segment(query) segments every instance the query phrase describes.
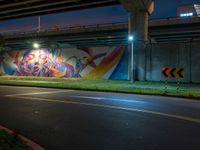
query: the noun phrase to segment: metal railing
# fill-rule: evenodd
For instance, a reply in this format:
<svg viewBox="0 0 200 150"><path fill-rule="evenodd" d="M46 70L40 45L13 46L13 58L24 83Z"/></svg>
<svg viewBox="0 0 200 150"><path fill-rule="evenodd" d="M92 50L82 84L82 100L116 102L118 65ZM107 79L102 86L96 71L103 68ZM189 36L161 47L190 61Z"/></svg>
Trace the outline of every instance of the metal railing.
<svg viewBox="0 0 200 150"><path fill-rule="evenodd" d="M41 33L59 32L66 31L70 33L77 32L93 31L98 30L98 31L103 29L104 30L126 29L128 29L128 22L114 22L116 23L111 23L93 24L84 25L76 24L67 24L58 25L53 27L43 28L45 27L41 28L39 33L37 27L31 26L24 26L23 29L18 29L6 31L1 31L0 29L0 34L6 37L10 36L30 34ZM149 27L164 26L174 25L185 24L200 23L200 17L196 16L192 17L184 18L173 17L175 18L169 18L157 19L149 20Z"/></svg>
<svg viewBox="0 0 200 150"><path fill-rule="evenodd" d="M5 37L14 36L18 36L28 34L36 34L34 33L42 34L56 32L61 32L65 31L69 33L77 32L94 31L98 31L103 29L104 30L108 30L112 29L113 30L117 29L128 28L128 24L125 22L120 22L116 23L110 23L104 24L88 25L79 25L63 26L59 26L46 29L41 28L39 33L37 29L36 29L24 31L18 30L20 31L12 32L6 32L1 34Z"/></svg>

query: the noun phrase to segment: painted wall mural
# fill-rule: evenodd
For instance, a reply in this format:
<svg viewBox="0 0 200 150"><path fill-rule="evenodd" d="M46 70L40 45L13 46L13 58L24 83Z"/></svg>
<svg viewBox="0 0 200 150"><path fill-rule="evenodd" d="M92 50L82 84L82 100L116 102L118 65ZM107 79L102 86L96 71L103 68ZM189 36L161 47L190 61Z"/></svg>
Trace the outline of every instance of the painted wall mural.
<svg viewBox="0 0 200 150"><path fill-rule="evenodd" d="M125 53L125 47L121 46L116 47L93 47L95 48L87 47L80 48L58 49L45 49L22 51L15 51L1 52L0 57L0 75L26 76L30 76L53 77L79 77L96 78L109 79L114 75L116 80L116 78L122 79L127 78L127 72L121 73L117 78L113 73L118 74L117 67L122 66L126 68L126 63L121 63L123 56Z"/></svg>

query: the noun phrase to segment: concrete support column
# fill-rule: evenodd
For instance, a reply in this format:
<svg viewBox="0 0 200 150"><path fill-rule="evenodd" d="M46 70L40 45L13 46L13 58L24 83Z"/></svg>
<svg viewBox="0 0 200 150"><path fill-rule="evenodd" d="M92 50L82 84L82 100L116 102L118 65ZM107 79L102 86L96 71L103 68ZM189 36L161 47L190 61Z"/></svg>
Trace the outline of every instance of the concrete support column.
<svg viewBox="0 0 200 150"><path fill-rule="evenodd" d="M134 38L133 43L133 51L131 49L132 46L130 42L129 43L129 79L131 79L131 62L135 63L133 64L134 72L133 70L134 77L133 75L134 80L139 80L144 81L146 77L145 72L146 74L146 65L145 67L146 61L146 54L145 50L148 39L148 12L144 11L135 10L135 11L129 13L129 36L131 36L131 34ZM131 56L133 56L133 61L131 61ZM133 54L131 53L133 52Z"/></svg>

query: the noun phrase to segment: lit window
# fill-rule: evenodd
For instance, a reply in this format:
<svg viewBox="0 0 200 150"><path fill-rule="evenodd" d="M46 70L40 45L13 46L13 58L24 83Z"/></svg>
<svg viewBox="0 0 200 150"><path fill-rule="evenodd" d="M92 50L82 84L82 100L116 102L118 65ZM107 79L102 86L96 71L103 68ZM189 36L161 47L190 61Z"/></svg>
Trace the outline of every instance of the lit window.
<svg viewBox="0 0 200 150"><path fill-rule="evenodd" d="M180 17L190 17L194 15L191 11L190 13L182 13L181 12Z"/></svg>

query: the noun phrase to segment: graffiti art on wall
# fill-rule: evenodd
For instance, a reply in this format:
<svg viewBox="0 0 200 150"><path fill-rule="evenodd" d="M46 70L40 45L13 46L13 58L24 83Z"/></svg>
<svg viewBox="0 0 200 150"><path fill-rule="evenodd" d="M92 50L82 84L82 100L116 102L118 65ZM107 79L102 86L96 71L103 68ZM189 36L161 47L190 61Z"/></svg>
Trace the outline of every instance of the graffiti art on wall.
<svg viewBox="0 0 200 150"><path fill-rule="evenodd" d="M1 75L27 76L55 77L78 77L101 78L108 79L112 74L119 63L121 59L125 49L122 45L118 47L98 47L94 48L84 47L80 48L60 49L44 49L24 51L13 51L3 52L0 56L0 71Z"/></svg>

